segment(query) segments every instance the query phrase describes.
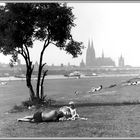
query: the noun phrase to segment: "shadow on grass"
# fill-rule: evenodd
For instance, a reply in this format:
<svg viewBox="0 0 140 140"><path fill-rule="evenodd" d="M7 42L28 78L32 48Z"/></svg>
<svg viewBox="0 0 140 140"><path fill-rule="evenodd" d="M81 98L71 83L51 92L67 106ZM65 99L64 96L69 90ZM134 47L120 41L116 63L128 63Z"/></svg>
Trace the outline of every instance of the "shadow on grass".
<svg viewBox="0 0 140 140"><path fill-rule="evenodd" d="M94 103L90 102L83 102L79 101L81 102L75 102L77 108L78 107L86 107L101 106L126 106L135 105L139 105L140 103L139 101L135 101L131 102L132 101L117 102L102 102L104 103L98 102ZM41 106L40 108L36 108L37 110L40 109L47 108L45 107L52 109L57 109L63 106L69 106L69 103L68 105L67 101L56 101L48 106ZM28 110L28 108L21 105L22 106L18 106L16 105L8 112L13 113L22 112L26 110Z"/></svg>
<svg viewBox="0 0 140 140"><path fill-rule="evenodd" d="M140 102L133 102L127 101L129 102L125 101L127 102L121 102L123 103L119 102L114 103L116 102L111 102L97 103L76 103L76 107L83 107L98 106L122 106L135 105L139 105L140 103ZM57 104L52 104L51 107L58 108L63 106L67 106L69 104L63 103L57 103L59 104L55 103Z"/></svg>

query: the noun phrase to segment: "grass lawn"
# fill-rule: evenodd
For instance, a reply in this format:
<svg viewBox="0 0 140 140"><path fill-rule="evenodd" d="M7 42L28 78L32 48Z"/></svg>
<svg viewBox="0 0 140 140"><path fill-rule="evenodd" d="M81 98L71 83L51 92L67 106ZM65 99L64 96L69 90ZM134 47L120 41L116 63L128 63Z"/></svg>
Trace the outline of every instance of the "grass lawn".
<svg viewBox="0 0 140 140"><path fill-rule="evenodd" d="M45 91L47 94L47 96L56 100L56 104L50 108L47 108L48 112L51 109L56 109L58 104L62 105L72 100L76 102L77 106L77 110L81 117L87 117L89 120L80 120L59 122L43 123L39 123L17 122L16 119L24 116L29 115L35 112L35 110L30 110L22 112L16 113L5 113L14 105L20 103L28 98L28 91L26 88L24 81L10 81L5 87L1 87L0 96L3 98L0 98L1 111L0 130L0 136L3 137L112 137L140 137L140 104L134 104L132 103L139 102L140 98L140 85L134 86L127 86L123 87L119 86L112 88L108 89L104 89L94 95L86 92L93 86L98 86L102 84L104 88L112 84L118 84L122 82L131 78L132 77L107 77L103 78L99 78L77 79L49 80L45 81ZM73 92L77 90L79 91L79 95L76 96ZM122 104L127 102L132 104Z"/></svg>

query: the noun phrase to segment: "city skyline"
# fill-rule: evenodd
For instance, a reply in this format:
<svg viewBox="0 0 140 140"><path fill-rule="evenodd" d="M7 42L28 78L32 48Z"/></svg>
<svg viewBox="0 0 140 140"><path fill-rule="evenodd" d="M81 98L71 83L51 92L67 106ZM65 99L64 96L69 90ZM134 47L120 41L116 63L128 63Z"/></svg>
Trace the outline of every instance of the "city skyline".
<svg viewBox="0 0 140 140"><path fill-rule="evenodd" d="M93 44L93 41L89 41L88 43L88 47L86 53L86 66L88 67L92 67L99 66L97 67L104 66L116 66L115 62L109 57L105 57L104 55L104 51L102 49L102 56L100 57L96 57L96 51Z"/></svg>
<svg viewBox="0 0 140 140"><path fill-rule="evenodd" d="M62 62L65 66L69 63L73 65L79 65L82 60L86 61L86 53L88 44L88 40L93 40L94 47L96 51L96 56L99 57L102 55L102 49L104 52L104 57L110 57L118 66L118 58L122 55L125 59L125 64L133 66L140 66L140 54L139 56L140 50L140 13L140 3L118 3L120 2L115 3L87 2L70 3L68 2L68 6L73 6L73 13L76 18L74 22L77 26L72 29L72 34L75 40L84 42L83 43L86 49L82 50L83 54L77 58L73 59L71 55L65 54L67 53L61 50L52 45L48 47L44 55L44 61L49 65L61 65ZM39 59L39 52L41 49L37 47L43 44L36 40L34 49L30 50L33 62L38 61ZM0 53L0 63L9 63L10 56L4 56ZM23 64L24 60L20 57L19 57Z"/></svg>

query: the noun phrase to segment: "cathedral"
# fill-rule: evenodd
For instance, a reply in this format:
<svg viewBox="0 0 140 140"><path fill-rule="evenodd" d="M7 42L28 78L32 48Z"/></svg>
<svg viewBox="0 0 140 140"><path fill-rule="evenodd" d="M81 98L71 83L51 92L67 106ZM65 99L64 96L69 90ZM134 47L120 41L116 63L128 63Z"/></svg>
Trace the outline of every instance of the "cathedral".
<svg viewBox="0 0 140 140"><path fill-rule="evenodd" d="M120 67L124 67L125 66L124 62L124 58L122 57L122 53L118 60L118 66Z"/></svg>
<svg viewBox="0 0 140 140"><path fill-rule="evenodd" d="M86 54L86 66L89 67L95 67L93 66L97 67L98 65L98 67L103 66L115 66L115 62L109 57L105 57L104 54L103 50L102 52L102 56L100 57L96 57L95 50L94 51L93 41L90 42L89 40L88 45L88 46Z"/></svg>

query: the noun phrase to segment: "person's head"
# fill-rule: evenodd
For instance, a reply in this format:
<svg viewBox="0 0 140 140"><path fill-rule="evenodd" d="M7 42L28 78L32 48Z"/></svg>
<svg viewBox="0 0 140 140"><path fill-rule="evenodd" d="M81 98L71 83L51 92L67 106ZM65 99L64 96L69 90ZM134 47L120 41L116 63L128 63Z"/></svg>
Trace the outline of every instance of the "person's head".
<svg viewBox="0 0 140 140"><path fill-rule="evenodd" d="M70 101L69 104L72 109L76 108L75 107L75 103L72 101Z"/></svg>

